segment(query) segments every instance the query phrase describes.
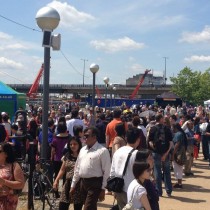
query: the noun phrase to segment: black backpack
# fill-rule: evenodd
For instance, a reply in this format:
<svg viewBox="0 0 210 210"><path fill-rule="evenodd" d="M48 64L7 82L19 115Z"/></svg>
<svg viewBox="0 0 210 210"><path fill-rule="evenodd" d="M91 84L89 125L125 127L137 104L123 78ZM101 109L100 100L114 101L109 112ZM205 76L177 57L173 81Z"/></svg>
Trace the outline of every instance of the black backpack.
<svg viewBox="0 0 210 210"><path fill-rule="evenodd" d="M166 139L167 134L168 130L167 132L167 127L163 125L159 124L152 127L154 128L151 129L155 129L154 134L154 136L153 145L155 149L154 152L158 153L159 154L164 154L169 148L170 144L168 139Z"/></svg>

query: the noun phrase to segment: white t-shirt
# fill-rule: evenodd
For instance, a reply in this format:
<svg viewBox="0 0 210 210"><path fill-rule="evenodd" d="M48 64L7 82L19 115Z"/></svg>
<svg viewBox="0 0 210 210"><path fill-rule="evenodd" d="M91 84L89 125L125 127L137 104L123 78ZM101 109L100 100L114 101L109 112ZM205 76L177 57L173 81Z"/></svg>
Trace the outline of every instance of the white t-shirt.
<svg viewBox="0 0 210 210"><path fill-rule="evenodd" d="M123 172L127 158L129 153L133 148L129 146L123 146L116 151L113 156L112 163L111 167L110 176L122 177ZM126 172L124 177L124 184L123 191L126 192L131 181L135 179L132 168L136 157L137 150L134 150L129 160Z"/></svg>
<svg viewBox="0 0 210 210"><path fill-rule="evenodd" d="M72 119L66 122L67 126L67 131L69 131L69 133L72 137L73 135L74 137L73 128L75 125L79 125L83 126L83 130L85 128L83 120L79 119Z"/></svg>
<svg viewBox="0 0 210 210"><path fill-rule="evenodd" d="M144 193L145 194L147 195L146 189L141 185L138 183L136 179L134 179L130 184L128 188L127 195L127 201L130 202L132 197L133 191L134 189L133 203L133 207L137 209L143 207L143 206L140 201L140 199Z"/></svg>

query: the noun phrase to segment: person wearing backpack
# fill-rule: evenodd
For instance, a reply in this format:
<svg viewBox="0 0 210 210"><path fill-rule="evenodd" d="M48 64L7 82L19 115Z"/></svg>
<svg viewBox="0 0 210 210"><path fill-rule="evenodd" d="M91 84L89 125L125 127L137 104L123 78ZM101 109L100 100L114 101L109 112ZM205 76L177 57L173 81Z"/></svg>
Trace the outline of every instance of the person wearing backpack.
<svg viewBox="0 0 210 210"><path fill-rule="evenodd" d="M152 152L154 160L154 172L156 189L158 190L159 196L162 196L163 192L162 191L162 171L163 169L164 177L164 181L166 192L168 197L170 197L172 192L172 186L170 168L170 162L169 153L171 149L173 146L172 137L172 133L170 129L166 126L164 126L164 118L162 114L157 114L155 117L156 122L155 126L151 127L151 128L148 135L148 145Z"/></svg>

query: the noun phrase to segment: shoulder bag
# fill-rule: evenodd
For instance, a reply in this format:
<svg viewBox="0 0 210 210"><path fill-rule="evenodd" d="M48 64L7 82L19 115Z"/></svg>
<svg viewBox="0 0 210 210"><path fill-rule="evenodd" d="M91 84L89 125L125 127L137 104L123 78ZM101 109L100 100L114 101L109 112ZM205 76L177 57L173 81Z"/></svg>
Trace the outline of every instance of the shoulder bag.
<svg viewBox="0 0 210 210"><path fill-rule="evenodd" d="M138 209L133 207L133 202L134 196L136 192L136 190L138 187L138 185L136 185L133 190L132 195L130 201L126 204L122 210L145 210L145 208L144 207L138 208Z"/></svg>
<svg viewBox="0 0 210 210"><path fill-rule="evenodd" d="M135 149L132 149L128 155L125 165L123 172L122 177L118 177L112 176L114 177L109 177L107 180L107 187L106 185L107 190L111 192L111 191L114 192L121 193L123 190L124 183L124 179L123 178L126 172L127 167L129 160L131 156L131 155Z"/></svg>
<svg viewBox="0 0 210 210"><path fill-rule="evenodd" d="M184 144L183 143L183 139L182 139L180 147L176 153L174 155L174 161L179 165L183 166L185 163L187 159L186 154L186 149Z"/></svg>

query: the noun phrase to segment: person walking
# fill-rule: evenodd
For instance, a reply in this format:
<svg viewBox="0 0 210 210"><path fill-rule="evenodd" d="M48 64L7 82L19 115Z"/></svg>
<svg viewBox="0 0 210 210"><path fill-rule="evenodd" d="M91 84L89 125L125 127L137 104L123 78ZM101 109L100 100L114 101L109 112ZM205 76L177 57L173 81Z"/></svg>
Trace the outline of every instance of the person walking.
<svg viewBox="0 0 210 210"><path fill-rule="evenodd" d="M124 180L124 184L123 191L120 193L115 193L116 198L119 209L122 210L123 208L127 203L127 192L129 184L131 183L134 178L134 176L132 170L133 165L135 160L137 151L136 149L139 144L140 140L140 130L134 127L130 127L126 133L126 138L127 142L126 146L121 147L115 152L113 156L110 174L110 177L122 177L122 175ZM130 155L130 157L124 176L123 175L123 173L128 155Z"/></svg>
<svg viewBox="0 0 210 210"><path fill-rule="evenodd" d="M152 127L151 128L149 132L148 139L149 148L151 149L153 153L154 163L154 173L156 185L156 189L158 190L159 194L159 196L162 196L163 192L162 191L162 172L163 170L164 181L166 192L168 197L170 197L172 192L172 186L170 168L170 162L169 153L173 145L172 138L172 133L170 129L166 126L164 126L164 118L162 114L157 114L155 117L156 121L156 125Z"/></svg>
<svg viewBox="0 0 210 210"><path fill-rule="evenodd" d="M108 124L106 128L106 146L108 149L111 155L112 150L112 146L114 141L114 139L117 135L115 128L118 123L122 123L122 121L120 117L121 117L121 113L122 113L121 109L116 109L113 111L113 115L114 119L109 123Z"/></svg>
<svg viewBox="0 0 210 210"><path fill-rule="evenodd" d="M139 209L152 210L148 200L147 193L146 188L145 190L144 184L145 180L149 179L151 175L151 171L150 164L144 161L137 161L139 162L135 162L133 166L133 173L135 178L130 184L128 188L127 195L127 200L130 201L132 200L133 208L135 209Z"/></svg>
<svg viewBox="0 0 210 210"><path fill-rule="evenodd" d="M182 183L183 169L183 165L178 164L174 158L176 154L184 148L184 152L186 152L187 142L186 134L185 133L181 127L179 123L176 123L172 125L173 132L175 133L173 140L175 147L174 145L173 155L172 153L173 166L175 179L178 181L172 186L175 188L182 188Z"/></svg>
<svg viewBox="0 0 210 210"><path fill-rule="evenodd" d="M78 156L79 152L82 147L81 141L76 139L75 137L71 137L68 143L67 150L67 152L63 159L63 162L60 170L53 184L53 187L57 192L59 184L59 180L66 174L66 177L64 185L62 189L59 205L59 210L68 210L69 208L70 203L73 203L74 207L74 210L81 210L83 205L83 202L80 191L80 185L79 187L80 182L76 185L75 190L75 192L71 197L69 193L72 180L74 173L75 163Z"/></svg>
<svg viewBox="0 0 210 210"><path fill-rule="evenodd" d="M75 187L79 180L81 181L81 195L84 196L84 210L97 210L97 204L98 200L102 202L105 198L105 188L109 175L111 163L110 156L108 150L97 142L98 132L97 127L89 127L84 130L84 136L86 139L86 145L80 151L75 167L74 175L72 181L70 193L72 195L75 191Z"/></svg>
<svg viewBox="0 0 210 210"><path fill-rule="evenodd" d="M186 154L187 158L184 169L185 176L192 176L194 175L191 170L193 164L194 154L194 140L195 142L193 127L193 122L190 120L189 120L186 125L187 129L185 131L187 138L187 147Z"/></svg>
<svg viewBox="0 0 210 210"><path fill-rule="evenodd" d="M159 198L158 191L157 191L153 182L154 181L153 176L149 176L151 177L149 179L145 179L144 184L143 182L143 187L146 189L148 200L152 210L160 210L159 205ZM153 170L154 165L154 161L151 150L146 149L142 149L137 152L135 162L145 162L149 164L150 165L150 169Z"/></svg>
<svg viewBox="0 0 210 210"><path fill-rule="evenodd" d="M80 125L84 128L83 129L85 128L83 120L79 119L78 113L79 114L77 109L73 109L72 111L72 115L71 118L73 119L71 119L66 122L67 126L67 130L71 136L74 136L73 129L74 126L76 125Z"/></svg>

